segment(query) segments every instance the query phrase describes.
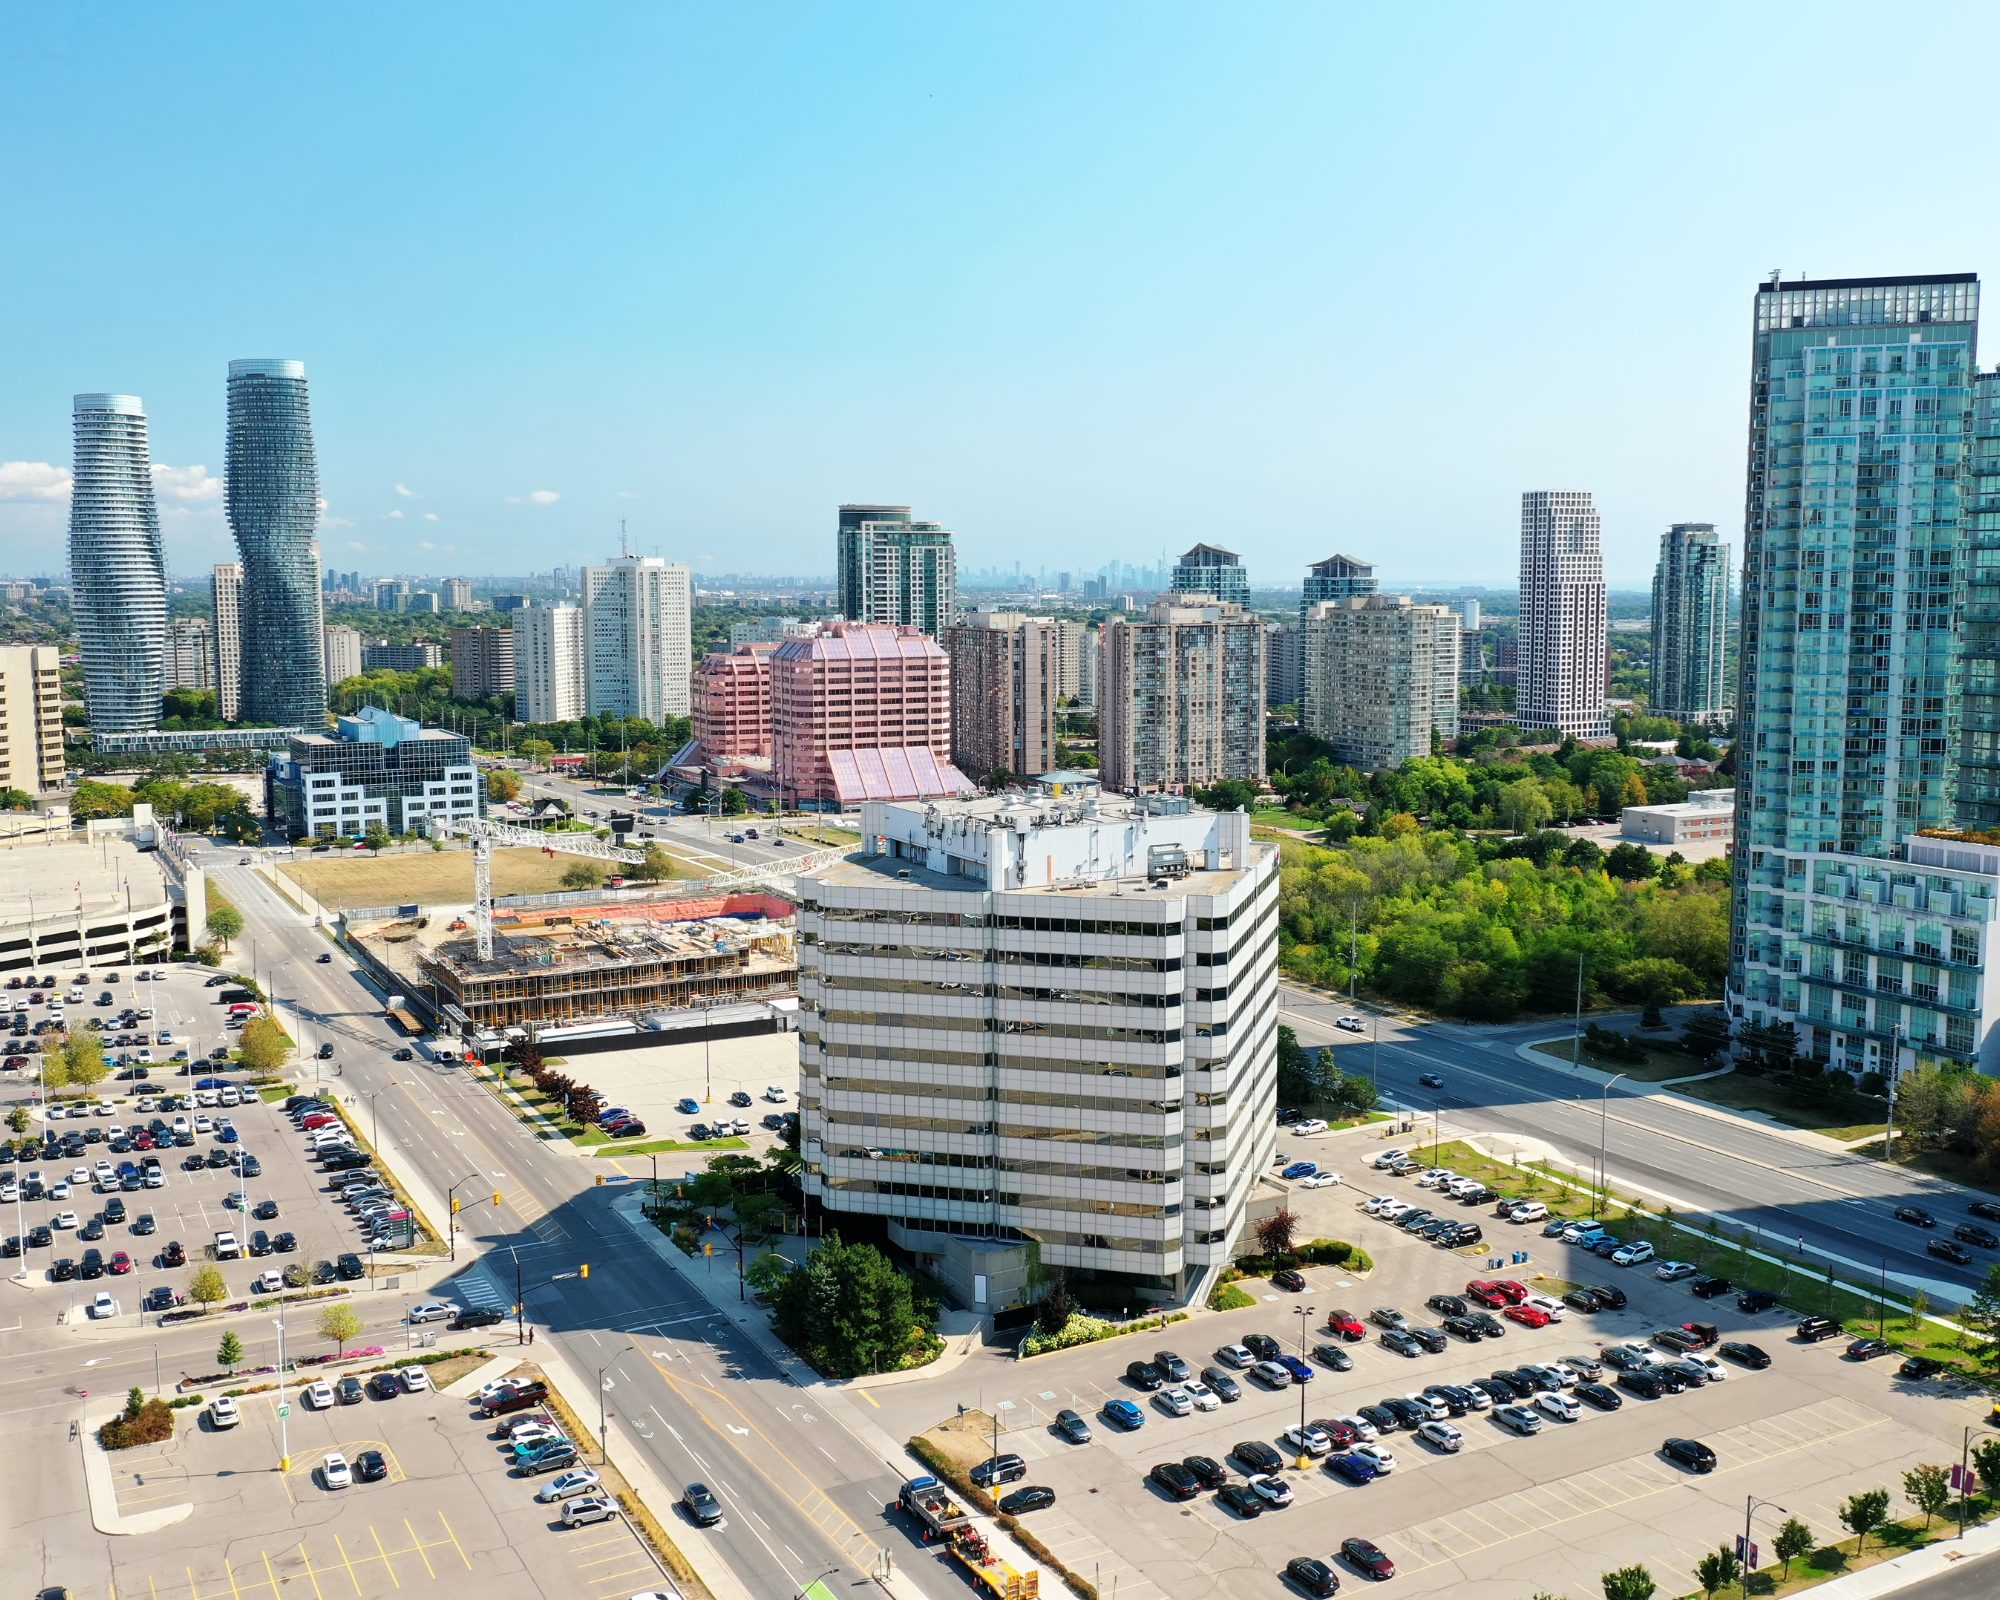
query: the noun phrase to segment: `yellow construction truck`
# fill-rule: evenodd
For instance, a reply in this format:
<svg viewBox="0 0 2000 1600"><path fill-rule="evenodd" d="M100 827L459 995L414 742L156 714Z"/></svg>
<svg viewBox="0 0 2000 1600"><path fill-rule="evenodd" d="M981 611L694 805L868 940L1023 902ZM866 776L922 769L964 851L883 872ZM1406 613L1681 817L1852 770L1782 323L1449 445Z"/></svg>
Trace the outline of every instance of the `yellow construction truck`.
<svg viewBox="0 0 2000 1600"><path fill-rule="evenodd" d="M902 1510L917 1524L920 1539L926 1544L940 1543L974 1580L998 1600L1037 1600L1039 1589L1038 1568L1021 1572L993 1553L986 1538L973 1523L967 1511L952 1498L949 1487L929 1475L906 1480L891 1511Z"/></svg>

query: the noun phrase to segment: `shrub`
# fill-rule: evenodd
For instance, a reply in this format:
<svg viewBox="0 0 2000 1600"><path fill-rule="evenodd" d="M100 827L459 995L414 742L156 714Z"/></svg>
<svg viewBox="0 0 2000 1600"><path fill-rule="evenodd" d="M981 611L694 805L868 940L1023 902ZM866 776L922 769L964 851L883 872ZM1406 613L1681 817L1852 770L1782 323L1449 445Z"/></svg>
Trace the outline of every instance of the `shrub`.
<svg viewBox="0 0 2000 1600"><path fill-rule="evenodd" d="M118 1450L172 1439L174 1431L173 1409L163 1400L155 1399L143 1404L135 1415L130 1411L102 1425L99 1431L99 1440L105 1450Z"/></svg>
<svg viewBox="0 0 2000 1600"><path fill-rule="evenodd" d="M1217 1286L1208 1299L1208 1309L1219 1312L1249 1307L1256 1304L1255 1297L1238 1287L1233 1283L1222 1283Z"/></svg>

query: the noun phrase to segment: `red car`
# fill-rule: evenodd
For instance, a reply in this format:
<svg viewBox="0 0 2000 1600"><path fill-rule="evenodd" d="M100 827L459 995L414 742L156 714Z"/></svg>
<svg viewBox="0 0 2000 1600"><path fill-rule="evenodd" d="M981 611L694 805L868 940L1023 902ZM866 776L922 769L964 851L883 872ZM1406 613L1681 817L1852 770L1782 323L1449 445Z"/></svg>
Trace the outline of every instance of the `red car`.
<svg viewBox="0 0 2000 1600"><path fill-rule="evenodd" d="M1517 1304L1525 1300L1531 1292L1528 1287L1516 1281L1508 1280L1495 1280L1492 1286L1511 1303Z"/></svg>
<svg viewBox="0 0 2000 1600"><path fill-rule="evenodd" d="M154 1137L150 1132L142 1130L132 1135L132 1145L135 1150L144 1151L153 1149L155 1145Z"/></svg>
<svg viewBox="0 0 2000 1600"><path fill-rule="evenodd" d="M133 1270L133 1264L128 1254L122 1250L114 1252L108 1264L108 1271L114 1275L123 1275L129 1273Z"/></svg>
<svg viewBox="0 0 2000 1600"><path fill-rule="evenodd" d="M1395 1571L1394 1562L1377 1546L1364 1538L1348 1538L1341 1544L1341 1554L1368 1577L1377 1581L1393 1578Z"/></svg>
<svg viewBox="0 0 2000 1600"><path fill-rule="evenodd" d="M335 1124L338 1120L333 1114L326 1112L316 1112L301 1120L299 1126L302 1131L312 1131Z"/></svg>
<svg viewBox="0 0 2000 1600"><path fill-rule="evenodd" d="M1326 1331L1350 1342L1364 1340L1367 1331L1361 1321L1346 1309L1337 1309L1329 1314Z"/></svg>
<svg viewBox="0 0 2000 1600"><path fill-rule="evenodd" d="M1548 1314L1538 1308L1515 1304L1509 1304L1501 1314L1508 1319L1516 1321L1528 1326L1538 1328L1548 1325L1551 1320Z"/></svg>
<svg viewBox="0 0 2000 1600"><path fill-rule="evenodd" d="M1314 1419L1313 1425L1328 1435L1335 1450L1346 1450L1358 1441L1359 1435L1354 1425L1338 1418Z"/></svg>
<svg viewBox="0 0 2000 1600"><path fill-rule="evenodd" d="M1472 1280L1467 1283L1464 1291L1467 1298L1490 1310L1501 1308L1513 1302L1496 1283L1484 1280Z"/></svg>

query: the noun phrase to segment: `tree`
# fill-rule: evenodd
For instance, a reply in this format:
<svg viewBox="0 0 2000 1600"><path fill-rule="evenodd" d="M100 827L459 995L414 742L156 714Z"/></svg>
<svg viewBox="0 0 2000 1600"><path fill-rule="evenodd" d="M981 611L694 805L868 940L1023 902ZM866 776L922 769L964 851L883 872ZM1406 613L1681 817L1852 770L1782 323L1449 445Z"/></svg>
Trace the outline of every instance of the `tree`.
<svg viewBox="0 0 2000 1600"><path fill-rule="evenodd" d="M1773 1553L1781 1560L1784 1579L1788 1581L1790 1564L1796 1559L1808 1553L1816 1546L1817 1539L1811 1528L1797 1518L1791 1517L1781 1524L1773 1540Z"/></svg>
<svg viewBox="0 0 2000 1600"><path fill-rule="evenodd" d="M0 810L11 811L26 811L35 809L34 797L26 792L15 788L0 789Z"/></svg>
<svg viewBox="0 0 2000 1600"><path fill-rule="evenodd" d="M85 1029L66 1036L61 1046L66 1084L87 1090L103 1081L109 1072L100 1036L96 1031Z"/></svg>
<svg viewBox="0 0 2000 1600"><path fill-rule="evenodd" d="M834 1234L821 1241L802 1266L780 1284L774 1296L774 1329L798 1352L830 1376L845 1377L898 1369L909 1355L918 1334L935 1325L935 1306L919 1307L911 1281L871 1244L848 1245Z"/></svg>
<svg viewBox="0 0 2000 1600"><path fill-rule="evenodd" d="M1974 1444L1972 1450L1973 1463L1981 1483L1989 1489L2000 1484L2000 1438L1989 1437Z"/></svg>
<svg viewBox="0 0 2000 1600"><path fill-rule="evenodd" d="M1292 1254L1298 1219L1290 1210L1282 1207L1256 1225L1256 1233L1261 1253L1270 1258L1288 1257Z"/></svg>
<svg viewBox="0 0 2000 1600"><path fill-rule="evenodd" d="M273 1077L283 1071L292 1050L292 1043L281 1027L267 1015L259 1013L244 1026L239 1039L239 1052L244 1065L252 1075L262 1078Z"/></svg>
<svg viewBox="0 0 2000 1600"><path fill-rule="evenodd" d="M1957 1321L1980 1339L1974 1347L1975 1356L1991 1375L2000 1359L2000 1326L2000 1262L1988 1266L1977 1288L1961 1308Z"/></svg>
<svg viewBox="0 0 2000 1600"><path fill-rule="evenodd" d="M130 815L137 800L133 789L126 786L92 780L80 781L71 796L70 811L73 819L79 821L97 820Z"/></svg>
<svg viewBox="0 0 2000 1600"><path fill-rule="evenodd" d="M1839 1508L1838 1513L1841 1522L1857 1539L1856 1553L1857 1559L1864 1551L1868 1534L1878 1529L1886 1519L1890 1496L1886 1489L1877 1488L1850 1496Z"/></svg>
<svg viewBox="0 0 2000 1600"><path fill-rule="evenodd" d="M195 1270L190 1279L187 1291L189 1298L205 1308L223 1301L227 1295L227 1285L221 1270L215 1264L205 1264Z"/></svg>
<svg viewBox="0 0 2000 1600"><path fill-rule="evenodd" d="M1657 1585L1648 1569L1642 1565L1634 1564L1600 1575L1604 1600L1651 1600L1656 1591Z"/></svg>
<svg viewBox="0 0 2000 1600"><path fill-rule="evenodd" d="M320 1313L316 1322L319 1335L336 1344L339 1354L344 1355L345 1345L362 1331L362 1318L352 1305L339 1303L325 1307Z"/></svg>
<svg viewBox="0 0 2000 1600"><path fill-rule="evenodd" d="M1683 1029L1681 1044L1683 1049L1703 1062L1712 1061L1728 1047L1731 1035L1728 1018L1721 1007L1703 1007L1690 1015Z"/></svg>
<svg viewBox="0 0 2000 1600"><path fill-rule="evenodd" d="M720 812L727 817L747 814L750 809L748 799L740 787L732 785L725 788L720 797Z"/></svg>
<svg viewBox="0 0 2000 1600"><path fill-rule="evenodd" d="M217 904L208 910L205 920L206 931L220 941L226 949L233 944L233 940L243 932L245 920L241 912L230 904Z"/></svg>
<svg viewBox="0 0 2000 1600"><path fill-rule="evenodd" d="M378 821L367 824L363 834L363 841L370 850L377 854L393 842L393 837L386 825Z"/></svg>
<svg viewBox="0 0 2000 1600"><path fill-rule="evenodd" d="M536 738L523 741L520 746L522 756L533 765L546 767L555 753L555 746L545 739Z"/></svg>
<svg viewBox="0 0 2000 1600"><path fill-rule="evenodd" d="M1226 779L1208 788L1195 791L1195 797L1198 804L1215 811L1248 810L1255 806L1258 786L1244 779Z"/></svg>
<svg viewBox="0 0 2000 1600"><path fill-rule="evenodd" d="M585 890L597 888L601 885L605 876L605 869L598 861L587 859L581 859L571 862L561 875L560 882L564 888L575 890Z"/></svg>
<svg viewBox="0 0 2000 1600"><path fill-rule="evenodd" d="M774 1296L794 1271L792 1263L779 1252L767 1250L748 1263L744 1273L745 1282L752 1291L765 1296Z"/></svg>
<svg viewBox="0 0 2000 1600"><path fill-rule="evenodd" d="M1613 847L1605 856L1604 869L1611 878L1632 882L1650 881L1658 872L1658 858L1642 846L1635 844L1620 844Z"/></svg>
<svg viewBox="0 0 2000 1600"><path fill-rule="evenodd" d="M641 881L652 882L670 879L674 876L674 861L657 842L649 842L644 845L642 862L626 869L629 876Z"/></svg>
<svg viewBox="0 0 2000 1600"><path fill-rule="evenodd" d="M1926 1531L1937 1516L1943 1514L1950 1504L1952 1493L1949 1470L1945 1466L1936 1464L1920 1464L1904 1472L1902 1479L1904 1495L1916 1508L1924 1513Z"/></svg>
<svg viewBox="0 0 2000 1600"><path fill-rule="evenodd" d="M747 1194L737 1197L733 1207L740 1238L748 1242L761 1243L777 1233L784 1219L785 1202L774 1194Z"/></svg>
<svg viewBox="0 0 2000 1600"><path fill-rule="evenodd" d="M1068 1324L1075 1310L1075 1302L1068 1289L1065 1274L1058 1272L1036 1305L1036 1325L1041 1332L1053 1335L1061 1332Z"/></svg>
<svg viewBox="0 0 2000 1600"><path fill-rule="evenodd" d="M1499 790L1499 809L1501 820L1514 834L1526 834L1543 828L1554 815L1554 809L1541 783L1533 777L1526 777Z"/></svg>
<svg viewBox="0 0 2000 1600"><path fill-rule="evenodd" d="M9 1112L6 1120L8 1128L17 1135L26 1134L30 1121L28 1113L24 1105L17 1104Z"/></svg>
<svg viewBox="0 0 2000 1600"><path fill-rule="evenodd" d="M485 774L486 795L489 802L505 804L517 800L521 794L522 784L519 774L507 769L492 769Z"/></svg>
<svg viewBox="0 0 2000 1600"><path fill-rule="evenodd" d="M245 1351L237 1332L229 1331L223 1334L216 1353L216 1362L232 1375L235 1367L245 1360Z"/></svg>
<svg viewBox="0 0 2000 1600"><path fill-rule="evenodd" d="M1737 1578L1740 1567L1735 1551L1729 1547L1719 1547L1701 1558L1694 1571L1705 1596L1712 1596Z"/></svg>

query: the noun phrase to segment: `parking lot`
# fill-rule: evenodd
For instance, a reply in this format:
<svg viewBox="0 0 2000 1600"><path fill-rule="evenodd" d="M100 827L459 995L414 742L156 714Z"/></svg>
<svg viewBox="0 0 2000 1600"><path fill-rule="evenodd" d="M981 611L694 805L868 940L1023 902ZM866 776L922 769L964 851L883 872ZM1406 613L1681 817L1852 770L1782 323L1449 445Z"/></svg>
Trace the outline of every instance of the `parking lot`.
<svg viewBox="0 0 2000 1600"><path fill-rule="evenodd" d="M696 1123L712 1128L720 1120L745 1121L749 1129L739 1136L752 1153L762 1155L779 1137L764 1121L795 1110L794 1092L798 1075L796 1034L782 1032L599 1053L571 1058L564 1070L589 1083L604 1096L607 1107L623 1107L635 1113L647 1128L644 1136L627 1142L688 1141ZM641 1157L627 1171L636 1177L651 1169ZM775 1085L785 1094L782 1102L766 1098L767 1090ZM616 1160L612 1147L599 1147L600 1159ZM695 1111L682 1109L682 1101L695 1101ZM749 1103L733 1103L732 1095Z"/></svg>
<svg viewBox="0 0 2000 1600"><path fill-rule="evenodd" d="M1800 1344L1795 1311L1738 1312L1733 1296L1695 1300L1685 1283L1658 1280L1653 1263L1622 1267L1476 1210L1504 1267L1424 1244L1357 1208L1369 1193L1393 1187L1418 1204L1427 1194L1395 1179L1370 1186L1361 1146L1332 1163L1354 1169L1352 1181L1298 1198L1318 1212L1307 1228L1364 1245L1378 1264L1365 1283L1344 1270L1308 1266L1300 1294L1249 1281L1257 1306L1024 1362L982 1361L940 1392L874 1391L894 1426L920 1432L962 1403L1000 1420L999 1447L1027 1460L1026 1482L1054 1489L1057 1504L1024 1519L1075 1571L1119 1576L1123 1596L1149 1600L1191 1563L1220 1576L1230 1596L1279 1593L1278 1570L1292 1554L1328 1555L1348 1536L1373 1539L1417 1590L1525 1600L1537 1590L1593 1592L1600 1572L1636 1559L1650 1565L1666 1590L1689 1579L1693 1562L1740 1531L1745 1493L1777 1501L1828 1541L1843 1534L1836 1507L1854 1491L1882 1485L1899 1495L1901 1471L1918 1462L1956 1462L1961 1428L1985 1408L1935 1381L1903 1381L1891 1361L1843 1360L1844 1341ZM1318 1461L1301 1470L1283 1433L1301 1419L1332 1418L1439 1383L1459 1385L1528 1363L1549 1363L1698 1319L1769 1353L1768 1370L1725 1363L1726 1379L1654 1400L1621 1389L1615 1411L1579 1405L1573 1422L1543 1414L1538 1432L1517 1436L1485 1410L1450 1417L1462 1444L1450 1454L1401 1429L1381 1435L1393 1467L1367 1484L1350 1484ZM1422 1326L1440 1322L1424 1301L1491 1276L1558 1293L1575 1283L1610 1283L1629 1297L1624 1310L1574 1311L1541 1328L1503 1320L1504 1334L1405 1357L1384 1346L1370 1312L1392 1306ZM1314 1362L1306 1385L1271 1389L1236 1371L1241 1399L1177 1417L1125 1377L1128 1363L1173 1350L1198 1372L1252 1332L1268 1335L1292 1353L1335 1342L1353 1362L1346 1372ZM1154 1464L1208 1455L1243 1483L1250 1469L1230 1456L1240 1440L1274 1446L1292 1502L1247 1522L1209 1493L1180 1503L1147 1479ZM1697 1474L1659 1453L1666 1437L1695 1438L1716 1453L1715 1471ZM1068 1443L1050 1425L1063 1407L1088 1419L1090 1443ZM1349 1344L1324 1331L1336 1308L1362 1319L1366 1336ZM1103 1412L1110 1400L1137 1404L1144 1424L1125 1431Z"/></svg>
<svg viewBox="0 0 2000 1600"><path fill-rule="evenodd" d="M85 1319L100 1292L114 1297L117 1317L135 1317L151 1296L185 1295L194 1268L214 1259L231 1300L251 1296L253 1282L273 1273L333 1282L343 1253L365 1253L365 1229L337 1195L309 1149L309 1140L281 1110L249 1089L197 1090L210 1076L232 1086L245 1082L241 1073L215 1064L185 1077L164 1064L146 1082L105 1082L90 1098L87 1113L54 1117L30 1130L67 1136L71 1149L50 1157L44 1150L0 1164L0 1237L17 1241L33 1296L67 1319ZM115 994L129 990L151 1003L166 1031L198 1051L207 1039L227 1035L206 969L158 969L167 976L143 981L121 972ZM3 1092L15 1103L32 1102L34 1085L17 1072ZM242 1253L233 1259L215 1260L215 1235L232 1233ZM94 1249L101 1259L101 1273L85 1254ZM76 1276L60 1279L67 1260Z"/></svg>
<svg viewBox="0 0 2000 1600"><path fill-rule="evenodd" d="M92 1537L52 1552L46 1569L75 1595L187 1600L310 1594L316 1599L476 1591L488 1600L562 1596L617 1600L638 1590L668 1589L650 1553L621 1516L591 1526L564 1528L559 1505L535 1499L552 1477L521 1478L508 1469L509 1444L459 1396L422 1391L315 1410L291 1390L289 1417L280 1420L276 1391L241 1398L239 1425L219 1432L204 1411L184 1411L175 1441L112 1455L118 1510L127 1515L192 1501L193 1514L164 1530L108 1541ZM330 1451L355 1464L367 1451L380 1454L381 1478L328 1488L323 1461ZM290 1470L280 1471L281 1432L288 1432ZM20 1459L7 1472L28 1470Z"/></svg>

